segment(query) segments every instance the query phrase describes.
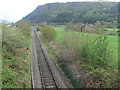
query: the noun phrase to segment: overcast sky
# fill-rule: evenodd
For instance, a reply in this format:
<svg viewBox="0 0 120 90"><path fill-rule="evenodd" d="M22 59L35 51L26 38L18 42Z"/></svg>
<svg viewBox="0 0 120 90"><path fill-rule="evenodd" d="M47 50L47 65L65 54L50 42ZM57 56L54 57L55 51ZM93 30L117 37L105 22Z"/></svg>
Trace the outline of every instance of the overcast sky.
<svg viewBox="0 0 120 90"><path fill-rule="evenodd" d="M68 2L83 1L96 1L94 0L0 0L0 19L5 19L11 21L16 21L22 19L22 17L26 16L27 15L35 9L37 9L35 8L39 5L42 5L47 3L60 2ZM116 2L120 1L120 0L107 0L110 1L118 1Z"/></svg>

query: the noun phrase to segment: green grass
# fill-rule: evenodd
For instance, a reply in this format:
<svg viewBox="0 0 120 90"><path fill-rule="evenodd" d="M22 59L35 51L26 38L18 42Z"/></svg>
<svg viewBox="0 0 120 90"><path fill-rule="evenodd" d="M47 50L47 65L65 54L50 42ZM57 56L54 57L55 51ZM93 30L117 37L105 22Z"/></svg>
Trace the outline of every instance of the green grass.
<svg viewBox="0 0 120 90"><path fill-rule="evenodd" d="M4 25L2 26L3 28L3 34L2 34L4 38L3 37L2 44L3 42L2 53L2 64L3 62L2 67L3 70L2 75L2 88L31 88L31 66L30 68L31 60L31 56L30 58L31 52L31 38L30 38L26 40L25 35L23 38L23 35L21 31L19 30L11 29L13 28L6 26L8 25ZM25 48L30 48L27 50L23 49Z"/></svg>
<svg viewBox="0 0 120 90"><path fill-rule="evenodd" d="M61 42L62 40L62 36L64 33L64 26L58 26L56 27L55 28L56 32L56 36L55 40L58 42Z"/></svg>
<svg viewBox="0 0 120 90"><path fill-rule="evenodd" d="M109 64L113 66L113 69L117 69L118 67L118 36L112 36L108 35L108 39L111 50L112 52L113 50L113 61L109 62L111 63ZM55 27L56 31L56 39L54 39L58 42L61 42L62 40L62 36L64 33L64 27L66 26L57 26ZM97 34L93 34L89 33L90 34L77 32L71 32L77 35L76 36L78 36L77 34L83 35L83 36L87 34L89 36L92 38L93 38L93 41L97 36ZM116 30L117 32L117 29L113 29L109 28L108 30ZM75 36L75 35L74 35L73 39ZM72 33L71 36L72 38ZM120 42L119 43L120 45Z"/></svg>
<svg viewBox="0 0 120 90"><path fill-rule="evenodd" d="M49 25L47 26L52 26L58 28L65 28L66 25Z"/></svg>
<svg viewBox="0 0 120 90"><path fill-rule="evenodd" d="M118 42L118 40L119 36L109 36L108 38L110 45L111 49L113 52L113 61L111 61L111 65L115 68L118 68L118 44L120 44L120 42Z"/></svg>
<svg viewBox="0 0 120 90"><path fill-rule="evenodd" d="M114 31L118 31L118 28L107 28L104 30Z"/></svg>
<svg viewBox="0 0 120 90"><path fill-rule="evenodd" d="M112 34L117 36L118 34L117 30L118 32L118 28L107 28L103 30L107 30L109 31L105 31L105 34L109 35Z"/></svg>

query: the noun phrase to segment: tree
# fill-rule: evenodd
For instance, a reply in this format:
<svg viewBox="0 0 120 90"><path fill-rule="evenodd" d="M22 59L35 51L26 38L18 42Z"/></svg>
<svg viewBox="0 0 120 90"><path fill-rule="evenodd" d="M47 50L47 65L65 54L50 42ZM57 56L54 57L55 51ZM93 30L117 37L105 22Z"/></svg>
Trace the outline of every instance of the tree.
<svg viewBox="0 0 120 90"><path fill-rule="evenodd" d="M42 30L41 28L43 36L49 41L51 41L55 39L55 35L56 35L54 27L50 26L44 26L46 27L42 27Z"/></svg>
<svg viewBox="0 0 120 90"><path fill-rule="evenodd" d="M26 20L21 20L20 22L19 20L17 27L18 25L19 30L20 29L24 36L28 37L32 34L30 34L31 29L30 26L30 22Z"/></svg>

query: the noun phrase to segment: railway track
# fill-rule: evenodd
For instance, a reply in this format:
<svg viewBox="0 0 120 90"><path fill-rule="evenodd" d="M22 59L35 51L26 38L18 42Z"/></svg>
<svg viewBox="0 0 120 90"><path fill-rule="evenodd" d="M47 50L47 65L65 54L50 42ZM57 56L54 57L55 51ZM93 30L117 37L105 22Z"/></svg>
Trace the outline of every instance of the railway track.
<svg viewBox="0 0 120 90"><path fill-rule="evenodd" d="M35 30L35 28L33 28L33 33L34 39L33 39L35 44L34 46L37 56L36 54L36 58L38 66L39 72L41 81L38 82L41 82L41 87L39 88L66 88L66 86L64 82L60 76L59 73L56 68L55 65L50 58L47 52L43 46L40 40L40 39L37 34ZM35 81L34 84L35 86Z"/></svg>

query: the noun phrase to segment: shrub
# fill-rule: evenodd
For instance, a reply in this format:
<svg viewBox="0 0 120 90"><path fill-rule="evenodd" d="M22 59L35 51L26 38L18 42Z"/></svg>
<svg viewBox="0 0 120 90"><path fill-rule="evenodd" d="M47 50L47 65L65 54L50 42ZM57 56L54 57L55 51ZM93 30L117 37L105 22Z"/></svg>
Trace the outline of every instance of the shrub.
<svg viewBox="0 0 120 90"><path fill-rule="evenodd" d="M49 41L51 41L55 39L55 35L56 35L54 27L48 26L44 26L46 27L42 27L42 33L45 38Z"/></svg>
<svg viewBox="0 0 120 90"><path fill-rule="evenodd" d="M19 20L17 27L18 25L18 27L26 38L28 37L29 38L31 34L30 30L31 32L30 22L25 20L21 20L20 22Z"/></svg>
<svg viewBox="0 0 120 90"><path fill-rule="evenodd" d="M112 53L109 47L109 42L107 40L107 36L101 35L99 35L94 41L93 43L92 41L91 47L89 51L89 55L88 59L92 60L91 61L92 66L97 68L100 67L105 67L103 68L110 66L108 65L111 60L112 62L113 57L112 59L112 54L110 53Z"/></svg>
<svg viewBox="0 0 120 90"><path fill-rule="evenodd" d="M37 31L41 31L41 26L39 25L35 25L35 27Z"/></svg>
<svg viewBox="0 0 120 90"><path fill-rule="evenodd" d="M40 31L40 29L41 28L37 27L37 31Z"/></svg>
<svg viewBox="0 0 120 90"><path fill-rule="evenodd" d="M109 44L107 37L107 36L101 34L97 36L97 34L94 38L94 35L90 35L86 33L78 32L76 32L72 30L68 31L66 31L64 35L63 41L62 45L63 44L64 49L65 51L67 47L67 49L69 54L72 52L77 52L77 55L74 55L73 59L76 58L75 56L79 56L79 59L77 60L83 61L83 62L91 64L94 68L101 67L107 67L109 62L112 61L112 52L110 51ZM78 27L79 26L75 27L78 28ZM75 26L74 24L73 26Z"/></svg>
<svg viewBox="0 0 120 90"><path fill-rule="evenodd" d="M72 31L65 31L63 37L63 41L60 46L61 50L62 58L64 58L65 61L74 62L76 60L80 60L80 63L82 61L86 62L86 57L88 54L90 42L91 38L90 40L91 36L89 36L85 33L83 33Z"/></svg>
<svg viewBox="0 0 120 90"><path fill-rule="evenodd" d="M3 25L2 39L2 47L5 47L2 49L6 48L8 52L12 52L10 53L15 54L16 50L16 48L20 48L23 47L24 43L25 43L24 39L25 39L23 35L20 31L13 30L10 28L9 28L5 25Z"/></svg>

